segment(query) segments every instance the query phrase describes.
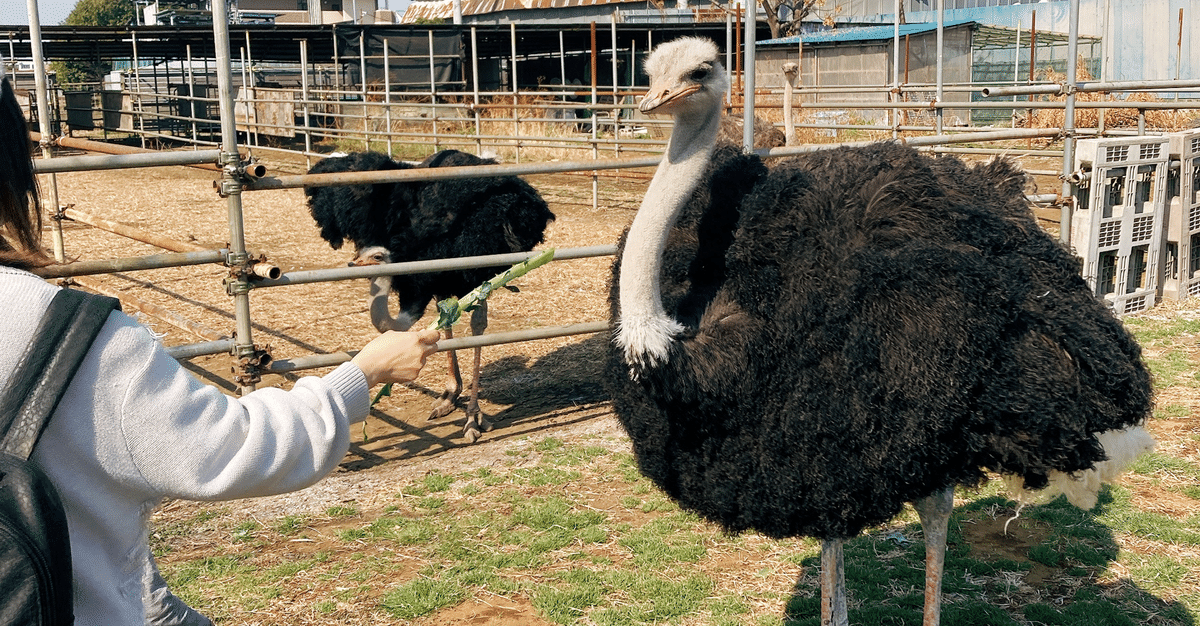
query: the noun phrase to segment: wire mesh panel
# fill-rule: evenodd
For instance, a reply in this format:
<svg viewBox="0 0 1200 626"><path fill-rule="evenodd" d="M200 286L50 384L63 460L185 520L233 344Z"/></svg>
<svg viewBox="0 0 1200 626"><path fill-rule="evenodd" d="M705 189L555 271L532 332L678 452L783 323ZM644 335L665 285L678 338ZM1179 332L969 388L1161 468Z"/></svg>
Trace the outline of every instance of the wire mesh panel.
<svg viewBox="0 0 1200 626"><path fill-rule="evenodd" d="M1169 160L1168 137L1133 137L1133 138L1080 140L1075 161L1076 170L1090 170L1092 175L1078 186L1071 241L1074 250L1084 261L1083 275L1097 296L1103 297L1117 315L1135 313L1152 307L1156 301L1162 263L1164 229L1166 218L1166 185Z"/></svg>
<svg viewBox="0 0 1200 626"><path fill-rule="evenodd" d="M1164 297L1182 300L1200 294L1200 129L1169 134L1171 160L1180 160L1180 169L1170 172L1168 180L1167 248L1162 293Z"/></svg>

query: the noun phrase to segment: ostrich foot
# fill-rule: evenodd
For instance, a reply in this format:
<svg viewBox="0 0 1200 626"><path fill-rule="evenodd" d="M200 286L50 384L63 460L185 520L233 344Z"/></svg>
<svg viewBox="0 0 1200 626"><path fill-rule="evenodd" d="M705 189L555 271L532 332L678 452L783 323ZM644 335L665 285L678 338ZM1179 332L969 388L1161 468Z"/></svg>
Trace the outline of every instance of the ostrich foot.
<svg viewBox="0 0 1200 626"><path fill-rule="evenodd" d="M440 396L438 401L432 406L428 420L433 420L442 418L453 412L457 406L456 401L459 394L452 394L448 390Z"/></svg>
<svg viewBox="0 0 1200 626"><path fill-rule="evenodd" d="M468 443L475 443L482 435L482 433L491 431L494 426L481 412L476 411L473 415L469 413L463 429L464 437Z"/></svg>

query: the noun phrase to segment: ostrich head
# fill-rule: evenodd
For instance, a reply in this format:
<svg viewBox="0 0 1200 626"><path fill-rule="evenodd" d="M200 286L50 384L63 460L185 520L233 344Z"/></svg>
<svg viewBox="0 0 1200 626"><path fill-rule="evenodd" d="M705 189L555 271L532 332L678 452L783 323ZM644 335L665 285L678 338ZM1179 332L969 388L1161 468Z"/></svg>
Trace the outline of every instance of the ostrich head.
<svg viewBox="0 0 1200 626"><path fill-rule="evenodd" d="M799 70L798 64L792 62L788 62L783 65L783 72L789 84L794 84L794 82L798 76Z"/></svg>
<svg viewBox="0 0 1200 626"><path fill-rule="evenodd" d="M622 348L633 377L640 370L658 365L668 360L671 347L684 327L665 312L661 297L660 275L667 236L680 211L700 184L718 138L721 108L728 84L716 45L705 39L687 37L664 43L651 53L644 64L652 86L640 105L640 111L672 114L675 124L667 149L627 235L622 252L619 280L619 310L614 340Z"/></svg>
<svg viewBox="0 0 1200 626"><path fill-rule="evenodd" d="M725 71L719 61L719 51L711 40L692 37L685 37L660 45L645 60L645 70L650 80L650 87L639 108L644 113L654 112L673 115L676 119L707 115L719 110L729 86Z"/></svg>
<svg viewBox="0 0 1200 626"><path fill-rule="evenodd" d="M389 330L406 331L416 322L416 317L402 311L394 319L390 313L388 303L388 296L391 290L391 276L380 276L372 279L370 285L368 303L370 316L372 323L381 333ZM386 264L392 262L391 251L382 246L369 246L358 250L355 257L347 265L352 266L366 266Z"/></svg>

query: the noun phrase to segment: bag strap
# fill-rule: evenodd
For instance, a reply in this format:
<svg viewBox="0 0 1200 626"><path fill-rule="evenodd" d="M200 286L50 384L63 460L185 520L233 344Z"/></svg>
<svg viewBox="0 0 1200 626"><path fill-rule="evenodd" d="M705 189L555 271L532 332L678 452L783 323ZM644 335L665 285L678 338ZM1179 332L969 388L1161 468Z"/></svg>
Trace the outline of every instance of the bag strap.
<svg viewBox="0 0 1200 626"><path fill-rule="evenodd" d="M60 289L51 302L47 311L0 397L0 451L24 460L28 458L71 380L111 311L119 308L119 301L114 298L90 294L71 289Z"/></svg>

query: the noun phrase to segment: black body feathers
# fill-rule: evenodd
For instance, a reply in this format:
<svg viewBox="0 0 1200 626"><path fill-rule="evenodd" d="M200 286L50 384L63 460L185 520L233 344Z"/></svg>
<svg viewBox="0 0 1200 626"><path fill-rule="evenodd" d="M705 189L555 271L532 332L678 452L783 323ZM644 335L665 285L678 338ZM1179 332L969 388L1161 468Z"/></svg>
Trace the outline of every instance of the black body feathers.
<svg viewBox="0 0 1200 626"><path fill-rule="evenodd" d="M308 206L324 237L336 250L348 239L359 249L377 245L389 249L394 262L510 253L527 251L543 241L545 228L555 215L533 187L514 175L437 181L307 188ZM433 274L394 276L391 289L398 294L401 310L418 319L431 299L463 295L497 273L495 267ZM403 169L414 167L377 152L365 152L324 159L311 168L310 173ZM417 167L440 167L486 165L496 162L455 150L444 150L429 157Z"/></svg>
<svg viewBox="0 0 1200 626"><path fill-rule="evenodd" d="M756 157L718 146L709 174L671 233L662 276L663 305L688 330L673 344L667 363L633 372L614 345L606 373L618 415L632 439L640 468L681 504L735 531L752 528L769 535L846 538L895 516L909 502L955 484L976 484L988 469L1022 476L1031 489L1046 485L1047 471L1079 471L1104 458L1094 433L1140 423L1151 410L1151 383L1137 344L1084 283L1075 257L1038 227L1023 197L1023 174L1003 160L970 168L954 158L929 158L897 143L820 151L780 163L768 173ZM614 267L611 303L616 320L618 270Z"/></svg>

